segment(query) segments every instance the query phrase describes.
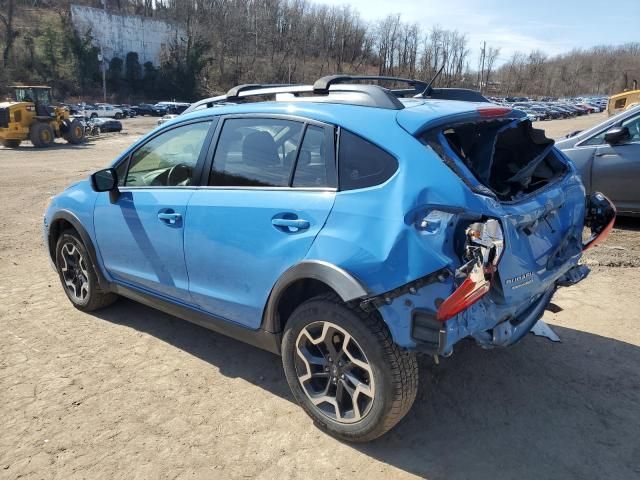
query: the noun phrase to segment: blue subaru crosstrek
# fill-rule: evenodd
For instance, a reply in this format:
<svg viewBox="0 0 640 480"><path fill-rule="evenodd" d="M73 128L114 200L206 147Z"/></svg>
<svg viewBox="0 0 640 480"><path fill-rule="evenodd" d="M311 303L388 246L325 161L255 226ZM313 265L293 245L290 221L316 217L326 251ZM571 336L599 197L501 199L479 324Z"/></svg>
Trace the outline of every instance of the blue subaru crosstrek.
<svg viewBox="0 0 640 480"><path fill-rule="evenodd" d="M54 196L44 218L45 243L69 300L80 310L91 311L108 306L121 295L281 355L285 374L295 398L318 426L338 438L364 442L382 435L403 418L415 400L418 378L416 353L449 357L457 341L470 336L484 348L510 346L522 339L540 318L557 288L578 283L589 271L578 263L584 250L605 238L612 227L616 211L599 192L585 198L585 190L571 163L540 130L536 130L523 112L489 103L476 92L459 89L435 89L421 81L375 77L330 76L309 85L244 85L192 105L188 111L137 141L108 167ZM383 88L379 82L403 83L403 88Z"/></svg>

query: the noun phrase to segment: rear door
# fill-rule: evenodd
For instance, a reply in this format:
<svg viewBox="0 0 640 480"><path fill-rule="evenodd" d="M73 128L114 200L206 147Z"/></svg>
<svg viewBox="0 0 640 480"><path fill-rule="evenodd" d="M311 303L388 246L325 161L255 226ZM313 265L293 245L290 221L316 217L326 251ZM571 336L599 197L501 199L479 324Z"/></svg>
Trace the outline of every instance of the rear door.
<svg viewBox="0 0 640 480"><path fill-rule="evenodd" d="M189 286L192 297L199 307L208 312L252 328L259 328L263 309L272 287L283 272L304 259L314 239L324 224L333 205L336 187L334 138L333 127L305 120L280 117L245 117L226 117L218 126L215 154L212 147L208 187L198 189L190 200L187 212L188 220L185 231L185 258L189 276Z"/></svg>

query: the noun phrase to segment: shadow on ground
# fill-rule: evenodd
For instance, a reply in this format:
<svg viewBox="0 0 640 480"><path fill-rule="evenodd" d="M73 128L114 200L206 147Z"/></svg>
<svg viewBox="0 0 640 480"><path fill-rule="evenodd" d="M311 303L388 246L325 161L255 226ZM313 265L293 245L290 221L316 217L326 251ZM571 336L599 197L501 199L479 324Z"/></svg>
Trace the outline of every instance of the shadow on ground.
<svg viewBox="0 0 640 480"><path fill-rule="evenodd" d="M431 479L453 479L578 478L632 479L640 477L640 347L576 330L554 327L564 343L552 343L543 338L528 336L521 344L506 350L485 351L470 343L459 344L454 355L437 366L427 357L421 357L420 389L414 407L402 423L386 436L370 444L350 446L364 454L408 472ZM130 301L124 300L97 314L100 318L150 334L214 365L226 376L242 378L293 402L278 357Z"/></svg>
<svg viewBox="0 0 640 480"><path fill-rule="evenodd" d="M640 217L623 217L617 216L615 224L615 228L625 230L636 231L640 231Z"/></svg>

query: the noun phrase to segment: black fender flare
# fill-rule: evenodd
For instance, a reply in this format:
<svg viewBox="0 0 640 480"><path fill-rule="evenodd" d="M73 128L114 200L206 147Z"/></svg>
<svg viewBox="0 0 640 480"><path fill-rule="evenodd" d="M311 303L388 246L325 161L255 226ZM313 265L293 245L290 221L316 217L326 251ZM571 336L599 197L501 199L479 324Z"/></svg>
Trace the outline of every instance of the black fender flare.
<svg viewBox="0 0 640 480"><path fill-rule="evenodd" d="M53 227L58 220L64 220L70 224L78 232L90 258L93 268L98 278L98 283L101 289L107 291L111 289L110 283L107 279L97 258L97 253L90 236L76 215L67 210L58 210L52 217L47 232L47 249L52 260L55 265L55 242L58 241L52 237Z"/></svg>
<svg viewBox="0 0 640 480"><path fill-rule="evenodd" d="M282 274L271 290L263 316L263 329L269 332L278 333L280 329L278 322L277 307L282 295L290 285L299 280L308 279L314 279L322 282L334 290L344 302L366 297L368 293L362 284L353 276L343 269L328 262L317 260L305 260L291 267Z"/></svg>

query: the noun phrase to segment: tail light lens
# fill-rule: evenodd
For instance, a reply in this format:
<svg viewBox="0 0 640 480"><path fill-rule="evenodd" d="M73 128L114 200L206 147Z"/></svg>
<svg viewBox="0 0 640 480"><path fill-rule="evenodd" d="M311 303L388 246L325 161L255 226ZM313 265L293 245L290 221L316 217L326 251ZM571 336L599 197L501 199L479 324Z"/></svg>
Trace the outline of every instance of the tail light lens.
<svg viewBox="0 0 640 480"><path fill-rule="evenodd" d="M443 322L463 311L483 297L490 290L490 281L486 277L483 266L479 258L471 271L462 283L439 307L436 316L437 320Z"/></svg>
<svg viewBox="0 0 640 480"><path fill-rule="evenodd" d="M467 261L456 273L456 277L464 276L464 280L449 297L440 304L436 316L437 320L444 322L471 306L489 292L493 276L504 249L503 231L498 220L490 219L484 222L477 222L470 225L465 232L467 238L464 257Z"/></svg>

